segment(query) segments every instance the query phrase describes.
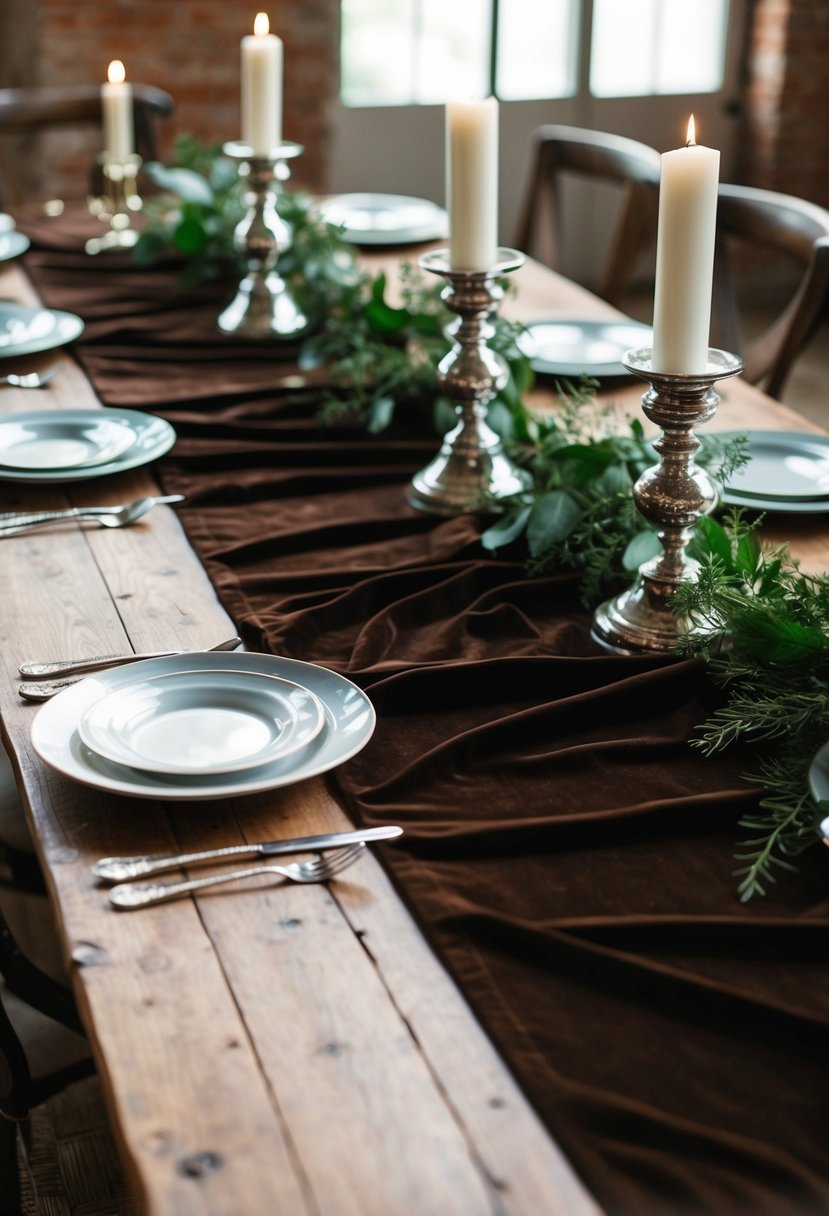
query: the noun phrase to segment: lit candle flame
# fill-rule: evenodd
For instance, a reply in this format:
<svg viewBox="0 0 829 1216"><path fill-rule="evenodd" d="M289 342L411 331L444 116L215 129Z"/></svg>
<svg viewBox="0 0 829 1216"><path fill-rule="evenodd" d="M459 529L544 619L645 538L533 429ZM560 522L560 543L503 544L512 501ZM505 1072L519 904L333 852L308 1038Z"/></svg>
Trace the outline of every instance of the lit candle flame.
<svg viewBox="0 0 829 1216"><path fill-rule="evenodd" d="M125 68L123 63L119 60L111 61L108 67L107 77L109 82L115 84L119 84L125 82Z"/></svg>
<svg viewBox="0 0 829 1216"><path fill-rule="evenodd" d="M269 23L268 14L261 12L256 15L254 23L254 34L257 36L265 36L269 34Z"/></svg>
<svg viewBox="0 0 829 1216"><path fill-rule="evenodd" d="M686 142L686 147L696 146L695 123L693 113L689 119Z"/></svg>

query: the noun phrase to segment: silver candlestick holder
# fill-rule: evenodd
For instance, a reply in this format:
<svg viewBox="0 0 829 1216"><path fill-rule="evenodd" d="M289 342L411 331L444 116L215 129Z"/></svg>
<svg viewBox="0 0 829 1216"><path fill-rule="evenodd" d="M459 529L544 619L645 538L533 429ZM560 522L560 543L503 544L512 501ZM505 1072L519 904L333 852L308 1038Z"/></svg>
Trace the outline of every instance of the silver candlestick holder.
<svg viewBox="0 0 829 1216"><path fill-rule="evenodd" d="M672 609L672 600L680 583L697 577L698 565L686 552L695 522L714 508L719 492L709 475L693 461L700 445L694 433L694 425L708 421L715 414L720 400L713 386L717 381L738 374L744 366L741 359L724 351L709 348L706 371L699 373L658 373L651 368L651 349L645 348L628 352L623 361L625 367L651 384L641 399L644 413L663 430L654 444L660 463L644 472L633 487L634 502L643 516L658 527L663 552L641 566L631 588L599 607L593 617L592 638L602 649L619 654L673 651L685 626Z"/></svg>
<svg viewBox="0 0 829 1216"><path fill-rule="evenodd" d="M114 159L105 151L100 160L104 183L103 194L89 199L89 211L110 227L103 236L90 238L85 245L86 253L93 255L115 249L130 249L138 242L139 234L132 226L132 216L142 210L142 201L137 189L137 177L143 162L140 156L132 154L125 159Z"/></svg>
<svg viewBox="0 0 829 1216"><path fill-rule="evenodd" d="M225 333L251 340L281 340L293 338L309 329L309 322L276 269L279 257L290 245L292 237L291 227L278 215L277 200L283 183L291 175L287 162L301 155L304 147L295 143L282 143L266 156L255 154L253 148L243 142L233 141L224 145L224 153L238 163L239 176L245 181L244 199L248 211L235 230L235 242L247 263L247 271L239 284L234 298L218 317L217 326Z"/></svg>
<svg viewBox="0 0 829 1216"><path fill-rule="evenodd" d="M518 494L530 487L530 475L516 466L505 453L499 438L486 422L486 406L507 383L508 369L505 360L487 345L495 330L488 320L505 294L498 278L522 266L524 255L512 249L499 248L495 265L488 271L464 271L451 268L447 249L435 251L420 257L419 266L448 280L441 297L458 318L448 328L454 340L451 351L441 360L437 370L438 387L454 404L458 422L446 435L437 456L411 480L407 501L416 508L445 516L491 508L493 501Z"/></svg>

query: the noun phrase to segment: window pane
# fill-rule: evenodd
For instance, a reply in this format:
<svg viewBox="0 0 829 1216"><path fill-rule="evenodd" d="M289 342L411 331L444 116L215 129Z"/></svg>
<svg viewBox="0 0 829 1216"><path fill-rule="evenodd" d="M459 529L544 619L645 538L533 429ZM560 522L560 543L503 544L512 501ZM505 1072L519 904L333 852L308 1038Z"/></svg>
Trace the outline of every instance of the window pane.
<svg viewBox="0 0 829 1216"><path fill-rule="evenodd" d="M497 95L506 100L567 97L576 92L576 63L578 0L501 0L499 8L496 87Z"/></svg>
<svg viewBox="0 0 829 1216"><path fill-rule="evenodd" d="M444 102L449 97L482 97L489 92L489 71L492 0L343 0L341 44L341 96L346 105L359 106Z"/></svg>
<svg viewBox="0 0 829 1216"><path fill-rule="evenodd" d="M714 92L721 86L723 78L728 10L728 0L658 0L594 0L590 74L590 89L594 96L611 97Z"/></svg>

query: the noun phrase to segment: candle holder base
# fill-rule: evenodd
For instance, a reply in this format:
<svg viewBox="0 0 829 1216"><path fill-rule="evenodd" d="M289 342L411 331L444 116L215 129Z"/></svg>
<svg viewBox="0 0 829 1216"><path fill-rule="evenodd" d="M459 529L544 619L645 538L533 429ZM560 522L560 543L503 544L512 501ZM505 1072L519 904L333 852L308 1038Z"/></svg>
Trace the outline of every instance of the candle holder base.
<svg viewBox="0 0 829 1216"><path fill-rule="evenodd" d="M698 565L685 551L697 520L714 508L719 493L707 473L693 462L700 445L693 432L695 424L709 420L715 413L720 399L712 387L718 380L738 374L743 368L742 360L724 351L709 349L706 372L695 374L653 372L650 349L629 351L622 362L630 371L651 382L641 401L645 415L662 428L662 435L654 443L661 462L641 475L632 491L639 512L658 527L663 552L642 565L631 588L599 607L594 614L591 636L596 646L616 654L671 653L688 626L675 615L672 602L679 584L697 577Z"/></svg>
<svg viewBox="0 0 829 1216"><path fill-rule="evenodd" d="M444 516L494 509L498 500L519 495L530 487L531 476L516 466L504 451L500 439L486 422L486 406L507 383L508 370L504 359L487 345L495 330L488 319L505 294L497 279L522 265L525 257L513 249L498 249L496 264L488 271L460 271L450 268L447 250L434 251L420 258L421 267L448 280L441 297L458 318L450 327L454 346L438 365L437 375L438 387L454 404L459 423L445 436L437 456L411 480L407 500L415 508Z"/></svg>
<svg viewBox="0 0 829 1216"><path fill-rule="evenodd" d="M277 199L282 183L290 175L286 162L302 154L303 148L295 143L281 144L266 156L256 155L249 145L235 141L223 145L225 154L238 162L239 174L245 181L245 201L249 211L236 228L235 241L247 264L247 272L238 285L234 298L217 319L218 328L225 334L251 341L272 341L289 340L308 332L310 322L276 268L279 257L290 245L292 234L290 227L278 214Z"/></svg>
<svg viewBox="0 0 829 1216"><path fill-rule="evenodd" d="M109 225L109 230L103 236L90 238L85 244L85 252L93 256L103 252L133 248L139 239L139 234L132 226L132 216L141 211L143 204L136 187L136 180L143 161L136 153L121 161L112 159L107 152L100 159L104 182L104 190L102 195L88 200L89 211L97 218Z"/></svg>

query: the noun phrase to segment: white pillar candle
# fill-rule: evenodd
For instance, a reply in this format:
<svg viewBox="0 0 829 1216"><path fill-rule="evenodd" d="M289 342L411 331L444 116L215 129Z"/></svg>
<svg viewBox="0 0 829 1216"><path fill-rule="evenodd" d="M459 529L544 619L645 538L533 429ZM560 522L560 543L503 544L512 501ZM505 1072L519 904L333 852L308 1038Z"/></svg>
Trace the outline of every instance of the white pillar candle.
<svg viewBox="0 0 829 1216"><path fill-rule="evenodd" d="M494 96L478 101L456 101L448 103L446 109L446 189L450 228L449 249L450 264L453 269L475 271L491 270L497 259L498 173L498 104Z"/></svg>
<svg viewBox="0 0 829 1216"><path fill-rule="evenodd" d="M119 59L110 63L108 69L108 81L101 86L101 96L104 148L110 159L116 162L125 162L134 151L133 118L133 102L131 85L125 81L125 70L123 64Z"/></svg>
<svg viewBox="0 0 829 1216"><path fill-rule="evenodd" d="M266 156L282 143L283 45L281 39L270 33L267 14L257 13L254 24L254 34L243 37L241 43L241 96L242 142L251 146L256 155Z"/></svg>
<svg viewBox="0 0 829 1216"><path fill-rule="evenodd" d="M656 264L652 366L655 371L678 373L698 373L706 370L709 339L720 151L696 145L693 116L689 122L687 146L662 154Z"/></svg>

